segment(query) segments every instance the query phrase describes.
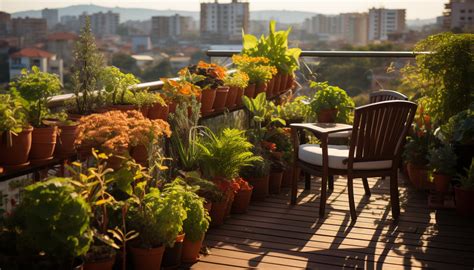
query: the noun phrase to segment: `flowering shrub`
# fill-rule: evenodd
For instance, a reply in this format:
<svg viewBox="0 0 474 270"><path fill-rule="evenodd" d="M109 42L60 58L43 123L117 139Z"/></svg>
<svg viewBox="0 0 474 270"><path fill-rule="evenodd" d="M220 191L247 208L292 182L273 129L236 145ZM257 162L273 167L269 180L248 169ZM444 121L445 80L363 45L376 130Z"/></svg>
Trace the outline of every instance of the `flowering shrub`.
<svg viewBox="0 0 474 270"><path fill-rule="evenodd" d="M248 75L250 84L257 83L263 83L267 82L277 73L277 69L273 66L269 65L269 59L264 57L252 57L245 55L234 55L232 58L233 63L236 65L239 70L244 72Z"/></svg>
<svg viewBox="0 0 474 270"><path fill-rule="evenodd" d="M179 75L185 78L189 78L193 75L201 76L202 80L192 80L194 84L198 86L203 89L214 89L220 86L224 86L224 80L226 76L227 68L211 63L207 63L201 60L197 65L193 65L185 68L179 71Z"/></svg>
<svg viewBox="0 0 474 270"><path fill-rule="evenodd" d="M171 134L170 128L168 123L160 119L154 120L150 120L146 118L138 111L129 111L125 112L117 111L112 111L101 114L94 114L81 118L78 128L78 134L76 140L76 145L90 145L99 147L103 151L110 153L122 153L127 150L132 146L143 145L147 145L158 137L165 136L169 137Z"/></svg>
<svg viewBox="0 0 474 270"><path fill-rule="evenodd" d="M159 79L164 83L162 89L165 99L170 100L177 101L186 100L190 100L193 96L196 97L200 96L201 90L199 87L192 83L183 79L177 80L173 80L165 78Z"/></svg>

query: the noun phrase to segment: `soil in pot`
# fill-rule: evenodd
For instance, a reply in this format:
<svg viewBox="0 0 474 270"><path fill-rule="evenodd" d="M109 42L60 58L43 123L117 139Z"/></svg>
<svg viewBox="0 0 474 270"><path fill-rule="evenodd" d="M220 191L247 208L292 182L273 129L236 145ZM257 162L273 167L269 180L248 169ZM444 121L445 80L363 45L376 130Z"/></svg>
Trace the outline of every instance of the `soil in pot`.
<svg viewBox="0 0 474 270"><path fill-rule="evenodd" d="M474 216L474 190L473 188L469 189L462 188L458 186L455 186L454 189L455 193L456 211L459 214L463 216Z"/></svg>
<svg viewBox="0 0 474 270"><path fill-rule="evenodd" d="M229 92L228 92L226 101L225 106L225 107L229 108L233 108L236 104L236 100L238 92L238 88L233 86L229 88Z"/></svg>
<svg viewBox="0 0 474 270"><path fill-rule="evenodd" d="M266 92L267 88L267 83L259 83L256 85L255 92L255 96L256 96L261 93L264 92Z"/></svg>
<svg viewBox="0 0 474 270"><path fill-rule="evenodd" d="M162 267L175 268L179 267L181 263L182 254L184 238L185 238L185 233L178 235L175 242L173 247L166 247L163 255L162 266Z"/></svg>
<svg viewBox="0 0 474 270"><path fill-rule="evenodd" d="M226 216L228 204L228 200L227 198L220 202L214 202L212 203L212 207L210 213L209 212L211 219L211 226L219 226L224 224L224 221Z"/></svg>
<svg viewBox="0 0 474 270"><path fill-rule="evenodd" d="M249 190L239 190L239 191L235 196L232 205L232 213L238 214L242 214L246 212L250 203L252 194L253 188Z"/></svg>
<svg viewBox="0 0 474 270"><path fill-rule="evenodd" d="M279 194L281 191L281 186L283 175L283 171L273 171L270 173L269 186L269 193L272 194Z"/></svg>
<svg viewBox="0 0 474 270"><path fill-rule="evenodd" d="M182 263L194 263L198 261L199 259L199 255L202 245L203 240L204 238L198 241L194 241L194 242L189 240L185 237L183 244L182 253Z"/></svg>
<svg viewBox="0 0 474 270"><path fill-rule="evenodd" d="M442 193L447 193L449 189L449 186L451 182L452 178L451 176L441 174L433 173L433 178L434 186L436 191Z"/></svg>
<svg viewBox="0 0 474 270"><path fill-rule="evenodd" d="M324 109L320 111L319 111L317 115L317 119L319 123L333 123L335 122L338 111L337 109Z"/></svg>
<svg viewBox="0 0 474 270"><path fill-rule="evenodd" d="M35 128L32 133L32 144L29 158L32 163L40 163L44 161L52 159L56 145L58 129L56 126L48 126L50 127Z"/></svg>
<svg viewBox="0 0 474 270"><path fill-rule="evenodd" d="M31 149L32 139L32 135L33 127L23 128L22 132L18 133L17 135L11 134L11 146L7 146L7 134L5 131L0 137L0 164L6 169L4 170L17 169L29 165L29 154Z"/></svg>
<svg viewBox="0 0 474 270"><path fill-rule="evenodd" d="M130 249L133 265L133 270L153 270L160 269L165 248L166 247L162 246L156 248L152 248L148 249L135 247L131 246Z"/></svg>
<svg viewBox="0 0 474 270"><path fill-rule="evenodd" d="M253 98L255 95L255 91L256 85L254 84L250 84L245 88L244 93L244 95L250 98Z"/></svg>
<svg viewBox="0 0 474 270"><path fill-rule="evenodd" d="M158 119L167 120L168 118L169 111L169 107L166 105L161 105L160 103L156 103L148 109L148 118L152 120Z"/></svg>
<svg viewBox="0 0 474 270"><path fill-rule="evenodd" d="M115 263L115 259L116 257L114 254L112 257L104 259L91 262L85 262L84 265L84 270L112 270L113 267Z"/></svg>
<svg viewBox="0 0 474 270"><path fill-rule="evenodd" d="M258 178L250 178L246 179L249 183L249 184L253 186L253 190L251 198L251 200L256 201L263 201L268 196L269 192L269 175L266 176Z"/></svg>
<svg viewBox="0 0 474 270"><path fill-rule="evenodd" d="M77 135L77 125L73 125L65 126L67 125L62 125L60 126L59 127L59 137L58 142L56 148L56 155L62 157L70 155L75 153L76 152L75 145L74 143Z"/></svg>
<svg viewBox="0 0 474 270"><path fill-rule="evenodd" d="M229 92L229 88L227 87L220 87L215 90L216 94L216 95L213 106L214 111L218 111L219 112L224 110L226 106L225 107L226 104L227 96Z"/></svg>
<svg viewBox="0 0 474 270"><path fill-rule="evenodd" d="M245 89L243 88L238 88L238 89L235 102L235 106L241 106L242 104L242 97L244 94Z"/></svg>
<svg viewBox="0 0 474 270"><path fill-rule="evenodd" d="M208 114L212 112L213 112L213 108L214 102L216 98L216 90L214 89L203 89L201 93L201 113L204 114Z"/></svg>

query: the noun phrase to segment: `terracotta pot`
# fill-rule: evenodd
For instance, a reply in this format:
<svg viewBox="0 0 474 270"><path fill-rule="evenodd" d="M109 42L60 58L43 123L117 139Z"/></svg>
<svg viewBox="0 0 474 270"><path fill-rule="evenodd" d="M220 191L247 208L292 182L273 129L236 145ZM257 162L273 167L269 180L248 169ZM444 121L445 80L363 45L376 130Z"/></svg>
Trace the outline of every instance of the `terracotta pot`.
<svg viewBox="0 0 474 270"><path fill-rule="evenodd" d="M256 96L261 93L267 91L267 83L258 83L256 86L255 92L255 96Z"/></svg>
<svg viewBox="0 0 474 270"><path fill-rule="evenodd" d="M158 119L167 120L168 118L169 111L169 107L166 105L162 105L159 103L155 103L154 105L149 108L148 114L148 118L152 120Z"/></svg>
<svg viewBox="0 0 474 270"><path fill-rule="evenodd" d="M238 88L233 86L229 88L229 92L228 92L226 101L225 106L225 107L229 108L233 108L236 104L236 100L238 92Z"/></svg>
<svg viewBox="0 0 474 270"><path fill-rule="evenodd" d="M269 186L269 193L272 194L279 194L281 191L281 186L283 175L283 171L273 171L270 173Z"/></svg>
<svg viewBox="0 0 474 270"><path fill-rule="evenodd" d="M136 106L135 105L127 104L123 105L119 104L121 105L110 105L109 108L111 111L116 110L124 112L128 111L137 110Z"/></svg>
<svg viewBox="0 0 474 270"><path fill-rule="evenodd" d="M239 190L239 191L235 196L232 205L232 213L238 214L242 214L246 212L250 203L253 189L253 187L249 190Z"/></svg>
<svg viewBox="0 0 474 270"><path fill-rule="evenodd" d="M416 189L425 189L430 187L429 179L428 176L428 172L425 166L415 165L411 163L408 163L407 167L408 173L409 178L411 182Z"/></svg>
<svg viewBox="0 0 474 270"><path fill-rule="evenodd" d="M113 256L109 258L91 262L85 262L84 265L83 269L86 270L111 270L113 267L115 263L115 259L116 257L114 254Z"/></svg>
<svg viewBox="0 0 474 270"><path fill-rule="evenodd" d="M108 158L107 160L106 167L111 168L115 171L119 170L122 166L122 164L126 161L125 157L126 157L128 153L124 153L115 155L113 155Z"/></svg>
<svg viewBox="0 0 474 270"><path fill-rule="evenodd" d="M139 108L139 110L142 114L143 116L148 118L149 108L150 110L151 104L150 106L146 106Z"/></svg>
<svg viewBox="0 0 474 270"><path fill-rule="evenodd" d="M165 267L176 268L180 266L181 262L182 252L184 239L185 237L185 233L178 235L174 244L173 247L166 247L163 256L162 266Z"/></svg>
<svg viewBox="0 0 474 270"><path fill-rule="evenodd" d="M204 204L204 209L207 210L207 211L209 214L212 208L212 202L208 201L210 202L206 201Z"/></svg>
<svg viewBox="0 0 474 270"><path fill-rule="evenodd" d="M133 159L138 163L143 166L147 166L148 162L148 152L145 146L143 145L137 145L130 150L130 154Z"/></svg>
<svg viewBox="0 0 474 270"><path fill-rule="evenodd" d="M245 88L244 93L244 95L250 98L253 98L255 95L255 91L256 85L254 84L250 84Z"/></svg>
<svg viewBox="0 0 474 270"><path fill-rule="evenodd" d="M295 83L295 79L294 75L290 74L288 74L286 87L287 91L288 89L292 89L293 87L294 81Z"/></svg>
<svg viewBox="0 0 474 270"><path fill-rule="evenodd" d="M284 171L282 179L281 187L284 188L291 187L291 185L293 174L293 165L291 164L289 164L288 168Z"/></svg>
<svg viewBox="0 0 474 270"><path fill-rule="evenodd" d="M49 160L53 158L54 151L55 149L58 130L57 126L48 126L50 127L35 128L32 133L32 144L29 158L32 163L39 163L43 161Z"/></svg>
<svg viewBox="0 0 474 270"><path fill-rule="evenodd" d="M201 113L204 114L208 114L212 112L213 112L213 108L214 102L216 98L216 90L214 89L203 89L201 93Z"/></svg>
<svg viewBox="0 0 474 270"><path fill-rule="evenodd" d="M437 192L446 193L448 192L450 183L451 183L452 177L448 175L433 173L433 180L435 189Z"/></svg>
<svg viewBox="0 0 474 270"><path fill-rule="evenodd" d="M76 153L75 145L75 141L77 134L77 125L73 125L69 126L59 126L59 138L58 143L56 147L56 155L61 157L71 155L75 153Z"/></svg>
<svg viewBox="0 0 474 270"><path fill-rule="evenodd" d="M249 184L253 186L252 199L252 200L257 201L263 201L268 196L269 192L269 175L266 176L258 178L250 178L246 179L249 183Z"/></svg>
<svg viewBox="0 0 474 270"><path fill-rule="evenodd" d="M85 116L87 115L83 115L74 113L69 113L69 112L67 113L68 117L69 120L77 122L78 121L84 116Z"/></svg>
<svg viewBox="0 0 474 270"><path fill-rule="evenodd" d="M282 74L281 73L277 73L274 77L274 83L273 96L275 96L279 94L281 79Z"/></svg>
<svg viewBox="0 0 474 270"><path fill-rule="evenodd" d="M30 161L28 161L32 143L32 135L33 127L24 128L21 132L16 135L12 134L11 135L12 142L10 147L7 146L6 136L7 136L5 131L0 137L0 164L6 169L16 169L28 165Z"/></svg>
<svg viewBox="0 0 474 270"><path fill-rule="evenodd" d="M111 109L109 106L103 106L105 107L96 108L94 111L94 113L104 113L112 110Z"/></svg>
<svg viewBox="0 0 474 270"><path fill-rule="evenodd" d="M168 103L169 114L170 113L175 113L177 105L177 102L175 101L170 102L172 103Z"/></svg>
<svg viewBox="0 0 474 270"><path fill-rule="evenodd" d="M318 122L323 123L333 123L335 122L338 111L337 109L324 109L317 113L317 118Z"/></svg>
<svg viewBox="0 0 474 270"><path fill-rule="evenodd" d="M226 198L221 202L214 202L212 203L212 207L210 212L211 222L211 226L219 226L224 224L224 222L226 215L228 203L228 198Z"/></svg>
<svg viewBox="0 0 474 270"><path fill-rule="evenodd" d="M230 215L231 213L232 205L235 197L235 193L232 192L229 196L227 201L226 216L226 217Z"/></svg>
<svg viewBox="0 0 474 270"><path fill-rule="evenodd" d="M282 93L286 91L287 90L287 86L288 74L282 74L281 77L279 92L280 93Z"/></svg>
<svg viewBox="0 0 474 270"><path fill-rule="evenodd" d="M283 156L284 153L282 152L271 152L271 156L276 159L281 160Z"/></svg>
<svg viewBox="0 0 474 270"><path fill-rule="evenodd" d="M271 97L275 96L274 86L275 84L275 76L273 76L271 80L268 82L267 87L267 96L271 98Z"/></svg>
<svg viewBox="0 0 474 270"><path fill-rule="evenodd" d="M165 248L166 247L162 246L155 248L148 249L135 247L131 246L130 249L133 265L133 270L153 270L160 269L163 255Z"/></svg>
<svg viewBox="0 0 474 270"><path fill-rule="evenodd" d="M474 190L473 188L469 189L465 189L458 186L454 186L455 195L456 209L457 213L463 216L473 216L474 214Z"/></svg>
<svg viewBox="0 0 474 270"><path fill-rule="evenodd" d="M238 88L238 93L237 91L235 106L242 106L242 97L244 94L245 89L243 88Z"/></svg>
<svg viewBox="0 0 474 270"><path fill-rule="evenodd" d="M182 262L185 263L194 263L198 261L199 259L199 255L204 237L201 240L197 241L191 241L189 240L185 237L183 244L182 255Z"/></svg>
<svg viewBox="0 0 474 270"><path fill-rule="evenodd" d="M220 87L215 90L216 94L213 106L214 111L223 111L225 108L225 106L229 89L228 87Z"/></svg>

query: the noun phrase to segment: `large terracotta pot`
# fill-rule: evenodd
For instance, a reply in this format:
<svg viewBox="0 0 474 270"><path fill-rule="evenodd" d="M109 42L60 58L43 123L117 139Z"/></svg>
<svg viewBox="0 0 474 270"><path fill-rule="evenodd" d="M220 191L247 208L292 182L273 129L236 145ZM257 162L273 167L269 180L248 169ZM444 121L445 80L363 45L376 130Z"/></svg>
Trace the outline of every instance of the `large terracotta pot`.
<svg viewBox="0 0 474 270"><path fill-rule="evenodd" d="M436 191L442 193L447 193L449 189L449 186L451 182L452 177L448 175L433 173L433 178L434 186Z"/></svg>
<svg viewBox="0 0 474 270"><path fill-rule="evenodd" d="M169 107L166 105L161 105L160 103L156 103L148 109L148 118L152 120L158 119L167 120L168 118L169 111Z"/></svg>
<svg viewBox="0 0 474 270"><path fill-rule="evenodd" d="M241 106L242 104L242 97L244 94L245 89L243 88L238 88L238 93L237 91L235 106Z"/></svg>
<svg viewBox="0 0 474 270"><path fill-rule="evenodd" d="M125 105L111 105L110 104L109 109L113 111L114 110L122 111L123 112L135 110L137 109L135 105L127 104Z"/></svg>
<svg viewBox="0 0 474 270"><path fill-rule="evenodd" d="M145 146L143 145L137 145L130 150L130 154L133 159L138 163L143 166L147 166L148 162L148 152Z"/></svg>
<svg viewBox="0 0 474 270"><path fill-rule="evenodd" d="M236 104L236 100L238 92L238 88L234 86L233 86L229 88L229 92L228 92L226 101L225 106L225 107L229 108L233 108Z"/></svg>
<svg viewBox="0 0 474 270"><path fill-rule="evenodd" d="M282 74L281 77L280 84L279 93L282 93L286 91L287 89L287 84L288 74Z"/></svg>
<svg viewBox="0 0 474 270"><path fill-rule="evenodd" d="M68 119L72 121L78 122L82 117L86 116L87 115L83 115L74 113L69 113L68 111L67 116L68 114Z"/></svg>
<svg viewBox="0 0 474 270"><path fill-rule="evenodd" d="M11 134L11 146L8 148L6 138L7 135L5 131L1 136L0 134L0 164L7 169L16 169L20 167L27 166L29 163L28 159L31 148L32 142L32 135L33 127L23 128L22 132L18 133L17 135Z"/></svg>
<svg viewBox="0 0 474 270"><path fill-rule="evenodd" d="M229 94L229 87L220 87L215 90L216 94L216 95L213 106L214 111L223 111L225 108L228 92Z"/></svg>
<svg viewBox="0 0 474 270"><path fill-rule="evenodd" d="M267 88L267 83L259 83L256 85L255 92L255 96L256 96L261 93L264 92L266 92Z"/></svg>
<svg viewBox="0 0 474 270"><path fill-rule="evenodd" d="M226 217L230 215L231 213L232 205L235 197L235 193L233 191L229 196L227 201L226 216Z"/></svg>
<svg viewBox="0 0 474 270"><path fill-rule="evenodd" d="M92 262L85 262L84 265L83 269L86 270L111 270L113 267L115 263L115 259L116 257L114 254L113 256L109 258L96 261Z"/></svg>
<svg viewBox="0 0 474 270"><path fill-rule="evenodd" d="M287 80L286 89L292 89L293 87L293 86L295 79L294 75L290 74L288 74Z"/></svg>
<svg viewBox="0 0 474 270"><path fill-rule="evenodd" d="M253 189L252 187L250 190L239 190L239 191L235 196L232 205L232 213L238 214L242 214L246 212L250 203Z"/></svg>
<svg viewBox="0 0 474 270"><path fill-rule="evenodd" d="M168 105L169 113L175 113L177 105L177 102L175 101L173 101L167 104Z"/></svg>
<svg viewBox="0 0 474 270"><path fill-rule="evenodd" d="M216 96L216 90L214 89L203 89L201 95L201 113L204 114L208 114L212 112L213 112L213 107Z"/></svg>
<svg viewBox="0 0 474 270"><path fill-rule="evenodd" d="M273 171L270 173L269 186L269 193L272 194L279 194L281 191L281 186L283 175L283 171Z"/></svg>
<svg viewBox="0 0 474 270"><path fill-rule="evenodd" d="M155 248L148 249L135 247L131 246L130 249L133 265L133 270L159 270L161 267L162 258L164 253L165 248L166 247L162 246Z"/></svg>
<svg viewBox="0 0 474 270"><path fill-rule="evenodd" d="M275 96L279 94L280 88L281 78L282 74L281 73L277 73L274 77L274 86L273 95Z"/></svg>
<svg viewBox="0 0 474 270"><path fill-rule="evenodd" d="M169 267L172 268L176 268L180 266L181 262L183 246L184 239L185 237L185 233L178 235L174 244L173 247L166 247L163 256L162 266L165 268Z"/></svg>
<svg viewBox="0 0 474 270"><path fill-rule="evenodd" d="M212 207L210 213L209 212L211 219L211 226L219 226L224 224L224 222L227 212L228 203L228 199L226 198L221 202L214 202L212 203Z"/></svg>
<svg viewBox="0 0 474 270"><path fill-rule="evenodd" d="M253 98L255 95L255 91L256 85L254 84L250 84L245 88L244 95L250 98Z"/></svg>
<svg viewBox="0 0 474 270"><path fill-rule="evenodd" d="M457 213L463 216L473 216L474 214L474 190L473 188L469 189L467 189L456 186L457 187L454 187L455 194L456 208Z"/></svg>
<svg viewBox="0 0 474 270"><path fill-rule="evenodd" d="M284 171L282 179L281 187L284 188L291 187L291 185L293 174L293 166L291 163L285 171Z"/></svg>
<svg viewBox="0 0 474 270"><path fill-rule="evenodd" d="M200 240L196 241L191 241L185 237L183 244L182 255L182 262L185 263L194 263L199 260L199 255L204 237Z"/></svg>
<svg viewBox="0 0 474 270"><path fill-rule="evenodd" d="M333 123L335 122L338 111L337 109L324 109L317 113L317 119L319 123Z"/></svg>
<svg viewBox="0 0 474 270"><path fill-rule="evenodd" d="M267 87L267 96L271 98L271 97L275 96L274 86L275 84L275 76L273 76L271 80L268 82Z"/></svg>
<svg viewBox="0 0 474 270"><path fill-rule="evenodd" d="M269 175L266 176L258 178L250 178L246 179L249 183L249 184L253 186L252 199L252 200L259 201L265 200L269 193Z"/></svg>
<svg viewBox="0 0 474 270"><path fill-rule="evenodd" d="M139 108L139 110L142 114L143 116L148 118L148 114L151 107L151 104L150 106L146 106Z"/></svg>
<svg viewBox="0 0 474 270"><path fill-rule="evenodd" d="M68 126L63 125L59 126L59 138L58 143L56 147L56 155L61 157L70 155L75 153L76 152L75 145L75 141L77 134L77 125L73 125L69 126Z"/></svg>
<svg viewBox="0 0 474 270"><path fill-rule="evenodd" d="M58 129L57 126L48 126L50 127L35 128L32 133L32 144L29 158L32 163L40 163L40 162L52 159L56 145Z"/></svg>
<svg viewBox="0 0 474 270"><path fill-rule="evenodd" d="M414 187L418 189L424 189L429 188L430 184L429 183L428 172L425 166L421 166L412 164L413 163L408 163L407 167L408 173L409 178Z"/></svg>

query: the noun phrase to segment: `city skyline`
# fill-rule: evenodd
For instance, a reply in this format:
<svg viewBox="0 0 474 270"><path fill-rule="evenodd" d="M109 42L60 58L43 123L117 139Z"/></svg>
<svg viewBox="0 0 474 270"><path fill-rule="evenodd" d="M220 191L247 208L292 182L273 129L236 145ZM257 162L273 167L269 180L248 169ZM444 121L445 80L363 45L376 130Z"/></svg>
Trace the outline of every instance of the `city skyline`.
<svg viewBox="0 0 474 270"><path fill-rule="evenodd" d="M322 1L312 0L302 0L289 2L287 1L255 0L250 1L250 11L265 10L283 10L306 11L325 14L335 14L345 12L365 12L372 7L398 8L407 9L407 19L427 19L441 16L446 0L420 0L410 1L406 0L394 1L385 0L371 1L349 0L326 0ZM187 11L199 11L200 2L214 2L212 1L185 0L165 1L161 0L157 1L130 1L114 0L91 1L77 0L68 1L60 0L38 1L34 2L22 0L0 0L0 10L11 13L29 10L37 10L45 8L59 8L72 5L91 4L114 8L112 7L135 8L146 8L160 10L164 10L171 9ZM218 1L223 3L231 1L226 1Z"/></svg>

